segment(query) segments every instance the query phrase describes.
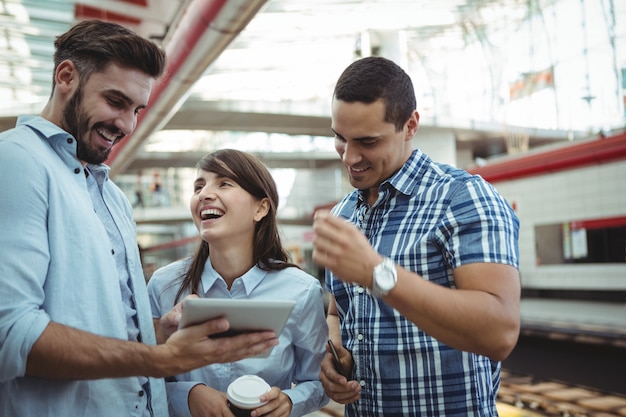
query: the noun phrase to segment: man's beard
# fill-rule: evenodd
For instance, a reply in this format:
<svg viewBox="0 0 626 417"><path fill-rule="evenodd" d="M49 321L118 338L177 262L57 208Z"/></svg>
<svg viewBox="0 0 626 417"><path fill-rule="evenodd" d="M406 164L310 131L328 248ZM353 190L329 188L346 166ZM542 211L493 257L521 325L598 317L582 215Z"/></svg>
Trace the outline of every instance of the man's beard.
<svg viewBox="0 0 626 417"><path fill-rule="evenodd" d="M111 149L101 150L93 146L89 143L90 133L90 119L81 108L83 99L83 94L82 87L79 87L69 101L63 111L61 123L62 128L75 137L77 142L77 157L79 161L91 164L100 164L107 160L110 153ZM96 130L97 126L93 125L93 130Z"/></svg>

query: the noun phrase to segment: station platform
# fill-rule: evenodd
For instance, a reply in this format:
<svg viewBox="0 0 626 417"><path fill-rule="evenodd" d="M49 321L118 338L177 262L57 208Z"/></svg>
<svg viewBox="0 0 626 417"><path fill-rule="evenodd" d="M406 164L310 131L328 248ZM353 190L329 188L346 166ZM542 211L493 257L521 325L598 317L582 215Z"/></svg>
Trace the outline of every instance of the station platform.
<svg viewBox="0 0 626 417"><path fill-rule="evenodd" d="M498 403L497 406L498 413L500 417L544 417L544 415L503 403ZM303 417L343 417L344 406L332 401L321 410L306 415Z"/></svg>
<svg viewBox="0 0 626 417"><path fill-rule="evenodd" d="M626 303L567 300L551 299L523 298L520 304L522 333L540 333L551 334L554 338L557 333L563 337L569 336L576 339L585 339L591 342L595 341L626 346Z"/></svg>
<svg viewBox="0 0 626 417"><path fill-rule="evenodd" d="M626 347L626 304L606 302L571 300L528 298L522 298L520 309L522 325L521 333L544 336L553 339L565 339L587 343L604 344ZM498 412L501 417L544 417L548 415L502 402L497 403ZM332 401L321 410L306 415L305 417L343 417L344 406Z"/></svg>

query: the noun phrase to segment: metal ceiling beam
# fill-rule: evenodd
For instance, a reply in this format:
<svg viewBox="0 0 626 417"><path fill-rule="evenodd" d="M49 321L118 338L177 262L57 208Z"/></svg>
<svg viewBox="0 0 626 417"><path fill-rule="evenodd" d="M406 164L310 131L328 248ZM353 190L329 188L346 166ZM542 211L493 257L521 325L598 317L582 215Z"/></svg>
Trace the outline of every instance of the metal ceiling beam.
<svg viewBox="0 0 626 417"><path fill-rule="evenodd" d="M335 152L289 152L281 153L248 151L261 159L269 168L285 168L300 169L325 168L331 166L335 166L341 169L341 162ZM145 152L139 153L125 172L126 173L134 173L141 170L145 170L157 168L165 169L170 168L194 168L200 159L206 155L210 150L195 150L197 151L175 152Z"/></svg>
<svg viewBox="0 0 626 417"><path fill-rule="evenodd" d="M151 133L161 128L175 113L188 90L257 13L266 0L195 0L190 4L172 37L165 48L168 55L167 75L161 78L153 90L148 109L144 112L134 133L114 148L108 161L112 177L123 171L132 161L138 149Z"/></svg>
<svg viewBox="0 0 626 417"><path fill-rule="evenodd" d="M112 1L104 2L101 0L80 0L80 5L96 8L103 8L110 12L141 20L147 20L158 21L163 19L164 15L163 11L161 9L161 4L159 7L155 7L151 4L149 8L138 4L133 4L129 2L117 1Z"/></svg>

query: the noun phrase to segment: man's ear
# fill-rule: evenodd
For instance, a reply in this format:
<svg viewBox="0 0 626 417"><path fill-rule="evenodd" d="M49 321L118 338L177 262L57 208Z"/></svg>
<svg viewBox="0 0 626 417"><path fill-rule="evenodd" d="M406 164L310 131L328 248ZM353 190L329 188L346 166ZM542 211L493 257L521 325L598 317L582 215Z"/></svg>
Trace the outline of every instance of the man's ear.
<svg viewBox="0 0 626 417"><path fill-rule="evenodd" d="M258 202L257 210L253 219L257 222L258 222L264 218L268 213L270 208L270 203L268 198L267 197L262 199Z"/></svg>
<svg viewBox="0 0 626 417"><path fill-rule="evenodd" d="M407 134L406 139L410 141L416 133L418 129L419 125L419 113L415 109L407 122Z"/></svg>
<svg viewBox="0 0 626 417"><path fill-rule="evenodd" d="M70 60L63 60L57 67L54 74L55 88L60 94L70 94L79 86L79 76L77 66Z"/></svg>

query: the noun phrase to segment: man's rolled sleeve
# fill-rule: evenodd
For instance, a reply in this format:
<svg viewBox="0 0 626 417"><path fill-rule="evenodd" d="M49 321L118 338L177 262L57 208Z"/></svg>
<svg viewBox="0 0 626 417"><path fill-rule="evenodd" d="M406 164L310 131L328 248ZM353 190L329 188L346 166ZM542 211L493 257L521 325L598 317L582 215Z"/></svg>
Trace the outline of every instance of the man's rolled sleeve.
<svg viewBox="0 0 626 417"><path fill-rule="evenodd" d="M49 254L46 221L47 217L46 213L47 207L45 186L39 175L33 175L39 169L35 160L27 151L17 144L10 142L0 142L0 223L0 302L0 381L8 381L25 374L28 356L32 347L41 335L50 321L49 317L41 308L44 301L44 288L49 260Z"/></svg>
<svg viewBox="0 0 626 417"><path fill-rule="evenodd" d="M34 311L15 321L7 332L3 325L1 336L0 336L3 341L0 351L0 382L4 382L25 375L28 357L33 345L46 328L50 321L49 317L41 311Z"/></svg>

